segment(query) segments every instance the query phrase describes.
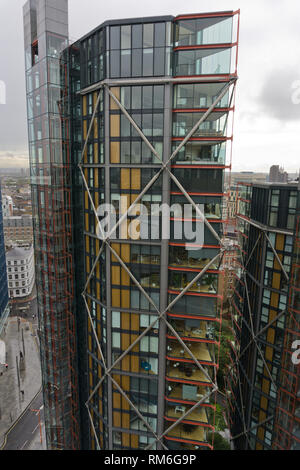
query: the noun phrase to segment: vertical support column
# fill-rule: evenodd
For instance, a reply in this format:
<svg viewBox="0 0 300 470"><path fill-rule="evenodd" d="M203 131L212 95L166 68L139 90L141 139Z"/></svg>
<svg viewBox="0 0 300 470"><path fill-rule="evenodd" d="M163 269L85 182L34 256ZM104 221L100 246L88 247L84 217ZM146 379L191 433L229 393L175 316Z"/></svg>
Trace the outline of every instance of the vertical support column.
<svg viewBox="0 0 300 470"><path fill-rule="evenodd" d="M159 351L158 398L158 411L157 432L158 436L163 434L164 428L165 390L166 362L166 339L167 329L166 324L161 318L159 326ZM171 137L172 115L172 100L173 88L171 84L165 85L165 91L164 104L165 104L164 125L163 162L168 161L171 150ZM166 309L168 305L168 275L169 253L169 240L165 239L161 241L161 256L160 279L161 286L160 293L160 312ZM162 188L162 203L170 205L170 178L168 173L164 170L162 177L163 177ZM163 449L161 444L159 442L157 446L159 450Z"/></svg>
<svg viewBox="0 0 300 470"><path fill-rule="evenodd" d="M104 249L106 262L106 335L107 347L106 351L107 357L107 368L110 368L112 364L112 323L111 300L111 253L109 248L107 245ZM110 97L106 86L104 89L104 117L105 145L104 151L105 159L105 202L106 204L110 203ZM107 390L108 394L107 398L108 408L108 448L113 449L112 429L113 421L113 416L112 412L113 402L112 383L108 375L107 380Z"/></svg>
<svg viewBox="0 0 300 470"><path fill-rule="evenodd" d="M249 410L247 410L248 413L246 425L246 429L251 429L251 417L253 400L254 388L256 369L256 365L258 354L257 348L256 348L254 342L251 347L254 349L253 358L251 366L252 367L250 379L251 387L250 391L249 402L251 406ZM253 318L253 322L254 334L255 334L259 331L261 315L262 301L264 281L264 276L265 272L264 269L261 269L259 282L260 282L258 299L257 302L257 314L256 318ZM261 266L265 266L266 251L267 243L266 238L263 234L262 239L262 243ZM247 448L249 448L249 443L246 439ZM250 237L251 226L249 228L249 235ZM250 322L248 327L251 328ZM259 249L259 243L257 249ZM249 312L249 318L251 313Z"/></svg>

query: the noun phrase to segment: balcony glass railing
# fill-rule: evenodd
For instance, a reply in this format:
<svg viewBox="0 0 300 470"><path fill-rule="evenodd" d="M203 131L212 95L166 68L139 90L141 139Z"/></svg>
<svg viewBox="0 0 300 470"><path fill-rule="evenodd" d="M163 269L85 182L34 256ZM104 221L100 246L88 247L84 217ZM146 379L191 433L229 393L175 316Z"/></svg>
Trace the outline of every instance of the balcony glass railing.
<svg viewBox="0 0 300 470"><path fill-rule="evenodd" d="M215 112L210 115L203 123L201 123L193 135L193 137L220 137L224 136L226 132L227 114L226 112L220 113ZM203 113L175 113L173 119L173 137L185 137L193 128L203 115Z"/></svg>
<svg viewBox="0 0 300 470"><path fill-rule="evenodd" d="M203 49L201 50L186 50L176 51L174 54L174 75L178 76L211 75L228 74L230 73L231 57L231 49Z"/></svg>
<svg viewBox="0 0 300 470"><path fill-rule="evenodd" d="M193 164L197 165L204 164L224 164L226 157L226 143L224 142L219 144L211 145L211 143L203 141L200 142L194 141L188 143L184 146L181 149L173 159L173 164ZM173 146L173 152L177 149L178 143Z"/></svg>
<svg viewBox="0 0 300 470"><path fill-rule="evenodd" d="M212 83L190 84L181 84L174 87L174 109L180 109L209 108L213 103L224 87L224 84ZM228 107L229 103L229 91L224 96L219 102L216 106L216 108L224 108Z"/></svg>
<svg viewBox="0 0 300 470"><path fill-rule="evenodd" d="M232 39L233 19L232 17L226 18L215 17L217 18L205 18L183 19L176 22L175 31L175 47L182 46L188 46L212 44L220 44L231 43Z"/></svg>

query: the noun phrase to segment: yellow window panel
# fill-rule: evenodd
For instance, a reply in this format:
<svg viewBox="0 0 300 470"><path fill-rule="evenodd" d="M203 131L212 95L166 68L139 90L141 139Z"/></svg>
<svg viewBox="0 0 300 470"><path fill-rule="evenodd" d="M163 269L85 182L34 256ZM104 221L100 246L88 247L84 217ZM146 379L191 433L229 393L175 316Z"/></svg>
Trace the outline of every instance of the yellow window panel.
<svg viewBox="0 0 300 470"><path fill-rule="evenodd" d="M112 289L112 307L120 307L120 290L118 289Z"/></svg>
<svg viewBox="0 0 300 470"><path fill-rule="evenodd" d="M270 306L273 307L277 308L278 306L279 298L279 294L278 294L274 292L271 293Z"/></svg>
<svg viewBox="0 0 300 470"><path fill-rule="evenodd" d="M126 168L122 168L121 171L121 189L130 189L130 169Z"/></svg>
<svg viewBox="0 0 300 470"><path fill-rule="evenodd" d="M94 162L95 164L99 163L98 152L98 143L95 143L94 146Z"/></svg>
<svg viewBox="0 0 300 470"><path fill-rule="evenodd" d="M121 316L121 326L123 330L130 330L130 314L128 313L122 313Z"/></svg>
<svg viewBox="0 0 300 470"><path fill-rule="evenodd" d="M123 397L122 398L122 409L126 410L130 410L130 406L127 400Z"/></svg>
<svg viewBox="0 0 300 470"><path fill-rule="evenodd" d="M122 301L121 304L122 308L129 308L130 306L130 292L127 290L122 290L121 293L121 297Z"/></svg>
<svg viewBox="0 0 300 470"><path fill-rule="evenodd" d="M137 190L141 189L141 170L139 169L132 169L131 172L131 181L132 183L131 188Z"/></svg>
<svg viewBox="0 0 300 470"><path fill-rule="evenodd" d="M118 100L120 100L120 88L118 87L111 87L110 89L111 91ZM118 110L119 108L117 104L115 102L111 96L110 98L110 109L113 110Z"/></svg>
<svg viewBox="0 0 300 470"><path fill-rule="evenodd" d="M83 98L83 116L86 116L87 114L87 95L84 95Z"/></svg>
<svg viewBox="0 0 300 470"><path fill-rule="evenodd" d="M128 244L122 244L121 247L121 258L124 262L125 263L129 263L130 261L130 245Z"/></svg>
<svg viewBox="0 0 300 470"><path fill-rule="evenodd" d="M121 424L121 413L119 412L113 412L113 425L117 427L122 427Z"/></svg>
<svg viewBox="0 0 300 470"><path fill-rule="evenodd" d="M120 285L120 267L118 266L112 266L112 284L119 285Z"/></svg>
<svg viewBox="0 0 300 470"><path fill-rule="evenodd" d="M121 397L119 393L113 393L113 407L116 408L120 408L121 406Z"/></svg>
<svg viewBox="0 0 300 470"><path fill-rule="evenodd" d="M130 284L130 277L128 273L122 268L121 273L121 285L125 286L129 286Z"/></svg>
<svg viewBox="0 0 300 470"><path fill-rule="evenodd" d="M284 249L284 235L280 234L277 234L276 238L275 247L276 250L283 251Z"/></svg>
<svg viewBox="0 0 300 470"><path fill-rule="evenodd" d="M273 274L272 287L277 289L280 290L280 283L281 275L280 273L276 273L274 272Z"/></svg>
<svg viewBox="0 0 300 470"><path fill-rule="evenodd" d="M89 249L89 237L88 236L84 237L86 238L86 252L88 252L88 254L90 250Z"/></svg>
<svg viewBox="0 0 300 470"><path fill-rule="evenodd" d="M86 140L87 134L87 120L84 120L83 123L83 136L84 140Z"/></svg>
<svg viewBox="0 0 300 470"><path fill-rule="evenodd" d="M262 391L267 395L269 394L270 384L269 380L265 379L263 379L262 384Z"/></svg>
<svg viewBox="0 0 300 470"><path fill-rule="evenodd" d="M110 118L110 136L113 137L120 137L120 115L111 115Z"/></svg>
<svg viewBox="0 0 300 470"><path fill-rule="evenodd" d="M268 331L267 336L267 342L272 343L270 344L274 344L275 338L275 330L272 328L271 327Z"/></svg>
<svg viewBox="0 0 300 470"><path fill-rule="evenodd" d="M120 244L118 244L112 243L111 246L114 251L120 256ZM117 258L116 258L113 253L111 256L111 261L114 262L118 262Z"/></svg>
<svg viewBox="0 0 300 470"><path fill-rule="evenodd" d="M122 433L122 446L130 447L130 434L128 434Z"/></svg>
<svg viewBox="0 0 300 470"><path fill-rule="evenodd" d="M97 139L98 139L98 118L95 118L94 123L94 138Z"/></svg>
<svg viewBox="0 0 300 470"><path fill-rule="evenodd" d="M262 397L261 400L261 408L265 410L267 410L268 406L268 401L266 397Z"/></svg>
<svg viewBox="0 0 300 470"><path fill-rule="evenodd" d="M131 314L131 330L139 331L139 319L140 319L139 315L135 314Z"/></svg>
<svg viewBox="0 0 300 470"><path fill-rule="evenodd" d="M120 163L120 142L111 142L110 145L110 159L111 163Z"/></svg>
<svg viewBox="0 0 300 470"><path fill-rule="evenodd" d="M122 427L124 428L128 428L129 430L130 426L130 415L127 413L122 413Z"/></svg>
<svg viewBox="0 0 300 470"><path fill-rule="evenodd" d="M137 356L131 356L131 372L134 372L139 373L139 357ZM134 349L136 349L135 347Z"/></svg>

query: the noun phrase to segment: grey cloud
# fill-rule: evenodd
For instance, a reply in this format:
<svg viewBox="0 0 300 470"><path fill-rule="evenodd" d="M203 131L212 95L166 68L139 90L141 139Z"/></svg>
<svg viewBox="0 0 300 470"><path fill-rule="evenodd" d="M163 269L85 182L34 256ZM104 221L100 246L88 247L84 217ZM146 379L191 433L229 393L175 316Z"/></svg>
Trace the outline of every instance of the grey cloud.
<svg viewBox="0 0 300 470"><path fill-rule="evenodd" d="M296 67L288 70L284 69L274 70L267 76L261 89L261 93L258 97L258 108L269 117L285 122L300 120L300 104L296 104L293 99L293 95L298 91L295 88L296 84L299 89L300 69Z"/></svg>

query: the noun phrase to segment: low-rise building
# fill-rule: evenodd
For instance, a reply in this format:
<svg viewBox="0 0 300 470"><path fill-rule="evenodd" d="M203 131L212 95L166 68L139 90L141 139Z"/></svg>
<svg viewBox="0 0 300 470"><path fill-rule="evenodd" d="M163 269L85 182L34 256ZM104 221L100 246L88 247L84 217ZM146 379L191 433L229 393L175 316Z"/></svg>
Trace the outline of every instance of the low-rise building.
<svg viewBox="0 0 300 470"><path fill-rule="evenodd" d="M13 216L13 201L11 197L12 196L4 195L2 197L2 207L3 217L9 217Z"/></svg>
<svg viewBox="0 0 300 470"><path fill-rule="evenodd" d="M28 242L32 243L33 239L32 216L30 215L24 215L22 216L3 217L5 218L3 220L4 234L6 242L10 241L14 243L18 244L18 242Z"/></svg>
<svg viewBox="0 0 300 470"><path fill-rule="evenodd" d="M33 245L27 246L15 246L8 249L6 253L7 267L7 272L9 292L11 298L16 298L25 297L31 294L35 282L34 259L34 254Z"/></svg>

